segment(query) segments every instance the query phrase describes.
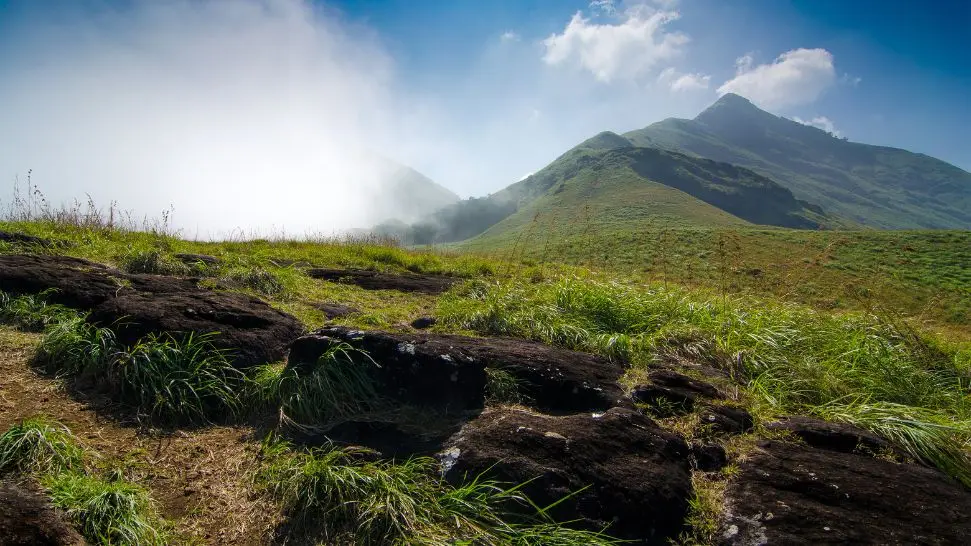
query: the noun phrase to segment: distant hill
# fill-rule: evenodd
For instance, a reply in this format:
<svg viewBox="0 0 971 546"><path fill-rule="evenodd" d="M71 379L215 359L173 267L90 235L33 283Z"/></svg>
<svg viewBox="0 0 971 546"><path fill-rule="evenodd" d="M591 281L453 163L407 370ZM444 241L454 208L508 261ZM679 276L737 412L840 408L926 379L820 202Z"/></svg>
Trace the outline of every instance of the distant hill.
<svg viewBox="0 0 971 546"><path fill-rule="evenodd" d="M791 192L775 182L748 169L676 152L635 146L625 137L606 131L583 142L540 171L486 198L464 200L446 207L420 222L405 226L398 223L384 223L376 231L398 236L411 245L464 240L483 233L489 237L533 223L538 215L552 221L573 223L584 216L597 228L638 230L647 222L668 226L722 227L756 224L811 229L841 225L838 220L828 215L819 207L796 199Z"/></svg>
<svg viewBox="0 0 971 546"><path fill-rule="evenodd" d="M792 191L796 197L814 203L839 216L872 227L892 229L915 228L971 229L971 173L934 158L900 149L850 142L833 136L822 130L779 117L761 110L739 95L727 94L693 120L668 119L624 135L633 145L678 151L746 167L770 178Z"/></svg>
<svg viewBox="0 0 971 546"><path fill-rule="evenodd" d="M417 221L430 215L436 211L460 201L459 196L415 170L386 158L371 154L367 159L376 170L378 178L373 198L374 202L372 211L384 221L400 224Z"/></svg>

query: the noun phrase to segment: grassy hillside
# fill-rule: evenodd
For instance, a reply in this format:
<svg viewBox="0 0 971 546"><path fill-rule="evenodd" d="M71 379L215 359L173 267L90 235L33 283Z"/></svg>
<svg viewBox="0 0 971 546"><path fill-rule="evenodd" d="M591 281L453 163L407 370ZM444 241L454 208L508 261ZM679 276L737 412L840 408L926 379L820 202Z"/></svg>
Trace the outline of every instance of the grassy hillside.
<svg viewBox="0 0 971 546"><path fill-rule="evenodd" d="M839 216L873 227L899 229L932 228L971 229L971 174L937 159L903 150L845 141L816 128L778 117L758 109L744 98L729 93L693 120L669 119L623 135L637 146L652 146L689 153L750 168L776 181L792 191L799 198L814 203Z"/></svg>
<svg viewBox="0 0 971 546"><path fill-rule="evenodd" d="M649 219L677 225L717 226L730 224L749 223L805 228L844 225L841 221L827 214L817 206L795 199L791 192L769 179L743 168L679 153L652 148L637 147L620 135L605 131L578 145L538 172L486 198L467 200L445 208L423 221L409 226L386 224L377 227L379 233L396 235L410 245L457 241L475 236L488 229L489 237L502 236L501 232L525 224L536 213L564 217L590 213L602 218L604 223L620 226L630 223L631 229Z"/></svg>
<svg viewBox="0 0 971 546"><path fill-rule="evenodd" d="M692 471L691 513L678 544L717 544L724 515L724 486L763 438L774 438L764 425L782 415L810 415L856 425L889 440L907 456L936 467L966 484L971 483L971 412L967 400L971 332L956 329L939 336L882 309L899 304L898 295L879 290L884 281L968 292L971 233L843 233L850 241L836 245L833 233L758 229L726 214L722 228L634 232L598 230L618 237L585 240L575 249L559 244L590 235L579 218L556 223L566 232L560 242L547 244L539 227L521 238L516 251L490 256L391 247L374 240L196 242L165 234L114 229L99 222L0 222L0 231L44 237L56 243L45 247L11 237L0 244L0 253L69 254L140 272L197 275L203 285L251 294L296 315L308 329L327 324L405 332L416 317L435 316L434 332L513 336L604 355L624 364L622 382L626 393L664 362L687 358L732 368L731 404L752 412L754 429L725 441L731 463L716 472ZM571 530L554 521L508 520L502 509L514 485L489 482L445 483L432 459L388 460L350 447L310 447L279 441L288 429L279 422L286 405L282 365L271 363L223 377L199 373L226 368L218 354L147 340L127 352L116 348L108 330L85 328L78 315L35 295L0 297L0 372L6 380L0 406L0 475L33 480L92 543L120 543L124 534L148 544L263 544L275 541L298 543L317 527L342 532L328 543L447 545L460 535L477 544L618 544L605 535ZM106 402L96 385L74 380L68 372L75 364L114 370L142 353L168 359L186 385L202 387L237 410L230 418L203 412L195 425L164 428L133 406ZM737 279L774 279L777 272L795 276L789 286L801 286L830 271L857 275L860 292L870 290L871 313L815 309L772 296L773 287L765 285L759 297L733 295ZM391 273L438 273L462 279L444 295L375 290L313 278L306 273L309 266L375 269ZM150 372L126 377L150 403L160 399L173 408L193 402L184 388L156 397L168 382L153 383ZM699 426L700 412L655 419L679 438L710 441ZM321 411L329 410L351 391L344 382L305 392ZM677 210L697 201L664 185L639 185ZM756 275L735 259L737 252L774 261L779 267ZM175 257L180 251L218 257L216 264L189 270ZM540 253L590 263L592 270L522 257ZM320 311L321 302L353 307L349 314L330 320ZM47 376L37 365L39 355L64 372ZM689 275L698 263L705 264L706 277Z"/></svg>
<svg viewBox="0 0 971 546"><path fill-rule="evenodd" d="M903 316L916 317L949 329L969 331L971 315L971 231L812 231L762 228L740 225L713 228L675 227L663 219L641 224L636 230L606 223L595 214L555 218L551 215L537 215L526 225L499 225L505 229L488 232L460 246L470 251L528 260L556 260L643 279L707 287L729 294L769 295L828 309L867 309L875 306Z"/></svg>

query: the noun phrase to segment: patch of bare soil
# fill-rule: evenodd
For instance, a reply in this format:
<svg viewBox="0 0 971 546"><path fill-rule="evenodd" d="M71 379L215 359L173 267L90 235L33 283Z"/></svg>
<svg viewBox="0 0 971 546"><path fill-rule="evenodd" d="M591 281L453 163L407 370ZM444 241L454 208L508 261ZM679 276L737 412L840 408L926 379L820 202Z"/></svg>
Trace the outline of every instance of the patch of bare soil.
<svg viewBox="0 0 971 546"><path fill-rule="evenodd" d="M259 445L252 428L246 427L216 426L167 434L155 433L141 429L134 424L117 422L102 411L109 402L95 399L80 401L71 397L59 381L39 375L29 367L29 363L41 336L21 333L7 327L0 327L0 430L5 430L20 420L37 415L46 415L67 425L86 446L101 455L96 465L124 469L127 477L147 487L159 505L163 515L174 523L181 542L223 545L253 545L267 543L273 529L280 521L279 509L252 493L249 473L255 468Z"/></svg>

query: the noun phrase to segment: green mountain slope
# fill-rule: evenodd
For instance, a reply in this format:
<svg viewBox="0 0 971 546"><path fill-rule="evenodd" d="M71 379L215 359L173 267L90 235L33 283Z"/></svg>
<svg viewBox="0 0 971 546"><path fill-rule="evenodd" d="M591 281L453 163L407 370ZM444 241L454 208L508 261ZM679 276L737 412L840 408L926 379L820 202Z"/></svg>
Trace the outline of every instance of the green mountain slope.
<svg viewBox="0 0 971 546"><path fill-rule="evenodd" d="M822 206L825 210L862 224L882 228L971 228L971 174L935 158L898 149L851 142L834 137L824 131L764 112L742 97L728 93L693 120L668 119L623 135L636 146L649 146L688 153L749 168L772 179L789 189L799 198Z"/></svg>
<svg viewBox="0 0 971 546"><path fill-rule="evenodd" d="M817 228L834 222L820 208L798 200L787 189L745 168L660 149L636 147L624 138L612 133L602 133L566 153L544 169L492 196L495 201L521 203L517 211L487 230L475 240L475 245L498 246L538 228L544 238L559 239L585 231L624 233L638 232L648 227L740 227L760 224L798 228Z"/></svg>

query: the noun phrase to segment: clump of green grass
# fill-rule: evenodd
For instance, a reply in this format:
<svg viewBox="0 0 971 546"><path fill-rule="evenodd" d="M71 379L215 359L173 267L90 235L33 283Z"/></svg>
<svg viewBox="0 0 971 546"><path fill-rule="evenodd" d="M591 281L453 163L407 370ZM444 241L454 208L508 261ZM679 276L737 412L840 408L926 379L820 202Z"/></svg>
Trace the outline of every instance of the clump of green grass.
<svg viewBox="0 0 971 546"><path fill-rule="evenodd" d="M515 524L504 521L502 508L510 503L530 503L515 487L505 489L495 482L475 478L461 487L453 487L438 476L438 462L430 458L414 458L401 463L371 460L363 453L351 448L315 449L295 451L286 443L269 441L263 445L264 463L256 477L262 488L281 501L288 514L299 521L310 521L319 526L325 540L348 539L364 544L422 544L432 546L456 544L507 545L606 545L620 542L598 533L572 530L537 516L535 521Z"/></svg>
<svg viewBox="0 0 971 546"><path fill-rule="evenodd" d="M251 290L264 296L278 298L284 296L286 292L286 287L284 283L278 275L261 267L253 266L255 267L239 268L232 269L221 277L223 283L233 287Z"/></svg>
<svg viewBox="0 0 971 546"><path fill-rule="evenodd" d="M206 422L213 418L238 415L242 408L241 393L245 379L243 373L233 367L225 351L216 348L211 344L212 334L198 335L191 333L182 338L166 334L148 336L129 350L119 353L108 368L110 380L116 385L115 392L120 401L138 408L154 422L173 424Z"/></svg>
<svg viewBox="0 0 971 546"><path fill-rule="evenodd" d="M158 248L131 251L121 259L121 268L130 273L137 273L161 275L187 275L191 272L190 267L180 261L173 258Z"/></svg>
<svg viewBox="0 0 971 546"><path fill-rule="evenodd" d="M497 404L521 404L525 402L526 398L521 391L520 383L515 376L504 370L496 368L486 368L487 381L485 387L485 396L487 402Z"/></svg>
<svg viewBox="0 0 971 546"><path fill-rule="evenodd" d="M659 286L637 287L567 276L550 283L536 285L522 281L479 283L443 297L437 314L447 324L486 333L525 337L572 348L625 357L642 366L672 350L672 341L683 337L690 350L676 351L676 357L724 368L745 384L755 400L755 408L768 416L781 413L840 415L867 428L971 485L971 461L968 457L968 429L962 424L971 421L971 372L961 352L902 326L898 321L870 314L828 314L802 306L720 296ZM872 411L860 413L861 408L879 408L880 419L874 420Z"/></svg>
<svg viewBox="0 0 971 546"><path fill-rule="evenodd" d="M24 331L37 332L43 331L47 327L75 314L75 312L61 305L48 303L47 299L53 290L49 290L36 294L29 294L16 296L0 291L0 323L11 324Z"/></svg>
<svg viewBox="0 0 971 546"><path fill-rule="evenodd" d="M55 474L67 471L81 469L83 462L84 451L77 439L64 425L44 417L32 417L14 425L0 436L0 476L9 472L40 474Z"/></svg>
<svg viewBox="0 0 971 546"><path fill-rule="evenodd" d="M256 379L269 387L262 392L276 391L276 398L280 403L282 413L290 420L302 426L326 427L344 417L366 413L377 409L381 402L374 383L373 371L378 365L367 353L356 349L345 343L338 343L327 349L315 363L291 363L291 367L281 370L277 376L269 373Z"/></svg>
<svg viewBox="0 0 971 546"><path fill-rule="evenodd" d="M155 423L170 425L208 422L212 419L237 416L243 405L242 395L246 382L244 374L233 367L227 353L213 347L212 334L178 337L167 334L148 336L129 349L120 346L111 330L88 323L83 316L76 316L49 327L40 345L38 361L52 373L62 376L82 375L94 378L107 387L118 401L132 406Z"/></svg>
<svg viewBox="0 0 971 546"><path fill-rule="evenodd" d="M40 345L36 360L50 372L60 376L70 376L82 373L97 374L104 371L108 364L117 358L119 350L114 332L109 329L90 324L84 316L76 314L52 325L46 331Z"/></svg>
<svg viewBox="0 0 971 546"><path fill-rule="evenodd" d="M167 543L162 522L153 503L146 490L130 482L106 480L91 476L69 472L46 477L40 481L48 492L54 505L66 511L83 536L93 544L105 545L120 544L159 545Z"/></svg>

